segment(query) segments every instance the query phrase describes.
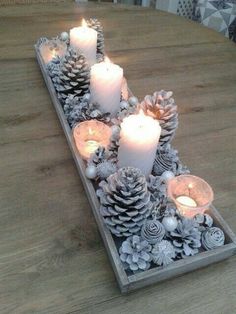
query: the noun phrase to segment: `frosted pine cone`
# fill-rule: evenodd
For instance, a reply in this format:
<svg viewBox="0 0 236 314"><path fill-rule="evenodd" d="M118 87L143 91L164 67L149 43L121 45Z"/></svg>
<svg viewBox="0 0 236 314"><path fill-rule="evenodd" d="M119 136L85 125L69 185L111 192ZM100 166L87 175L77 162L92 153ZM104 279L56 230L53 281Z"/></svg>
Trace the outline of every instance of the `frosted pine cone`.
<svg viewBox="0 0 236 314"><path fill-rule="evenodd" d="M213 226L213 220L211 216L207 214L198 214L196 215L195 215L194 219L199 225L199 229L201 232L205 230L207 228L209 228Z"/></svg>
<svg viewBox="0 0 236 314"><path fill-rule="evenodd" d="M83 97L78 97L73 95L69 95L65 100L64 108L64 112L70 126L73 127L76 123L88 120L95 119L106 123L110 121L110 114L108 113L103 113L99 110L99 106L95 103L91 103L87 98ZM84 95L87 97L87 94Z"/></svg>
<svg viewBox="0 0 236 314"><path fill-rule="evenodd" d="M97 148L95 152L91 155L88 161L89 166L90 165L94 165L96 166L101 163L105 162L108 158L109 155L106 149L104 149L106 148L101 146Z"/></svg>
<svg viewBox="0 0 236 314"><path fill-rule="evenodd" d="M125 269L129 269L133 271L134 272L141 270L146 270L150 268L150 263L152 259L151 254L151 246L147 241L143 240L139 237L139 236L135 235L127 238L122 244L122 245L119 250L120 256L120 258L123 264Z"/></svg>
<svg viewBox="0 0 236 314"><path fill-rule="evenodd" d="M225 236L223 231L219 228L217 227L213 227L205 230L202 234L202 245L206 250L210 250L215 249L223 245L224 245L225 240Z"/></svg>
<svg viewBox="0 0 236 314"><path fill-rule="evenodd" d="M58 76L60 70L61 64L61 58L57 56L58 57L53 58L46 66L47 71L50 77L52 78L56 76Z"/></svg>
<svg viewBox="0 0 236 314"><path fill-rule="evenodd" d="M183 219L178 221L178 225L176 229L170 233L170 238L172 239L172 243L175 248L176 253L183 258L184 257L193 255L197 254L201 245L200 238L201 240L201 233L198 228L199 226L193 219L181 218Z"/></svg>
<svg viewBox="0 0 236 314"><path fill-rule="evenodd" d="M106 181L102 181L99 185L100 189L96 191L100 201L100 212L104 219L104 221L111 232L118 237L125 236L127 237L131 235L136 234L140 231L145 220L150 214L152 204L150 200L150 194L147 189L147 183L145 177L138 168L127 167L119 169L116 173L109 176Z"/></svg>
<svg viewBox="0 0 236 314"><path fill-rule="evenodd" d="M162 240L162 241L155 244L152 249L152 259L154 263L160 266L162 266L163 264L164 267L172 263L176 255L175 250L173 246L170 242L166 240Z"/></svg>
<svg viewBox="0 0 236 314"><path fill-rule="evenodd" d="M152 95L146 95L140 106L146 114L151 116L159 121L161 128L161 134L159 142L162 146L170 142L173 138L178 125L178 120L177 105L172 97L173 93L169 91L170 92L162 91L156 92Z"/></svg>
<svg viewBox="0 0 236 314"><path fill-rule="evenodd" d="M103 28L99 20L94 18L90 18L89 20L86 20L87 26L97 31L97 53L99 56L102 55L104 56L105 51L104 38Z"/></svg>
<svg viewBox="0 0 236 314"><path fill-rule="evenodd" d="M159 176L155 176L151 175L150 174L149 179L147 182L148 186L148 190L150 191L151 195L151 200L155 205L155 209L158 210L161 208L165 207L167 203L167 193L166 184L164 180Z"/></svg>
<svg viewBox="0 0 236 314"><path fill-rule="evenodd" d="M90 78L90 72L88 64L84 55L79 55L76 51L69 47L65 56L62 60L60 69L59 74L52 79L53 83L58 95L58 97L63 103L68 96L72 95L80 97L89 92L89 88Z"/></svg>
<svg viewBox="0 0 236 314"><path fill-rule="evenodd" d="M157 150L153 168L153 173L158 176L161 176L165 171L169 171L173 172L175 176L177 176L183 174L189 173L189 171L187 167L182 165L182 164L178 156L178 151L172 148L170 144L168 144L163 147L159 147Z"/></svg>
<svg viewBox="0 0 236 314"><path fill-rule="evenodd" d="M154 244L161 241L163 238L165 234L165 229L163 225L157 220L153 219L155 220L147 220L144 224L141 231L141 237L149 243L152 244Z"/></svg>

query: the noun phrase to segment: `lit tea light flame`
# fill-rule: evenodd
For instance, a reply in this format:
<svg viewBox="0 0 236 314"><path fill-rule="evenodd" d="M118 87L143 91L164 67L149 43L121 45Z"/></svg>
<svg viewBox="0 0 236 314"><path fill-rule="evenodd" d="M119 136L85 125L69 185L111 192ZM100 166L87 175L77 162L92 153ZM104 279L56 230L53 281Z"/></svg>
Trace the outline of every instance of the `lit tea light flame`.
<svg viewBox="0 0 236 314"><path fill-rule="evenodd" d="M87 24L84 18L82 20L81 26L82 24L82 27L87 27Z"/></svg>

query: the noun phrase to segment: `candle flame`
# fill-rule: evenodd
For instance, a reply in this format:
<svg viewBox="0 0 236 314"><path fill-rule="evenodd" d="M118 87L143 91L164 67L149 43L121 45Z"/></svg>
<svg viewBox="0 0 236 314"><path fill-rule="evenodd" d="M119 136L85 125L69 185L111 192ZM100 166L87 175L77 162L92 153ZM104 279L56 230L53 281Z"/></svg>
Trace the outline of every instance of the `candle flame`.
<svg viewBox="0 0 236 314"><path fill-rule="evenodd" d="M112 63L110 59L106 56L105 55L104 62L109 64Z"/></svg>
<svg viewBox="0 0 236 314"><path fill-rule="evenodd" d="M89 135L92 135L93 133L92 128L91 130L90 126L88 131Z"/></svg>
<svg viewBox="0 0 236 314"><path fill-rule="evenodd" d="M82 27L87 27L87 24L84 18L82 20L81 26L82 24Z"/></svg>
<svg viewBox="0 0 236 314"><path fill-rule="evenodd" d="M189 189L192 189L193 188L193 184L191 182L188 186Z"/></svg>
<svg viewBox="0 0 236 314"><path fill-rule="evenodd" d="M145 116L145 114L143 110L144 109L140 109L138 113L140 116Z"/></svg>

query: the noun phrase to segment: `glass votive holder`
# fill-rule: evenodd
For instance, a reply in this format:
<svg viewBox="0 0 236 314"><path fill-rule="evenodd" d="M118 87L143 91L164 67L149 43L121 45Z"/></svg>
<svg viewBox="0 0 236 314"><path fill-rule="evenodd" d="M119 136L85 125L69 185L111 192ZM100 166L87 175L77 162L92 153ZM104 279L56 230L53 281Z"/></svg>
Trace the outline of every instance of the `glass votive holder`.
<svg viewBox="0 0 236 314"><path fill-rule="evenodd" d="M212 202L214 197L213 191L209 184L202 179L198 177L191 175L180 175L169 180L167 185L168 195L169 198L172 199L180 213L183 216L190 218L194 217L196 214L203 213L208 209Z"/></svg>
<svg viewBox="0 0 236 314"><path fill-rule="evenodd" d="M47 64L51 61L58 56L61 57L62 57L66 54L67 48L67 47L66 43L56 38L55 39L49 40L45 40L45 41L41 43L39 50L45 64Z"/></svg>
<svg viewBox="0 0 236 314"><path fill-rule="evenodd" d="M111 128L105 124L97 120L88 120L90 121L85 121L75 125L73 129L73 135L75 142L77 148L79 152L83 159L87 160L89 158L92 153L94 153L99 146L102 146L106 148L109 144L110 142L111 132Z"/></svg>

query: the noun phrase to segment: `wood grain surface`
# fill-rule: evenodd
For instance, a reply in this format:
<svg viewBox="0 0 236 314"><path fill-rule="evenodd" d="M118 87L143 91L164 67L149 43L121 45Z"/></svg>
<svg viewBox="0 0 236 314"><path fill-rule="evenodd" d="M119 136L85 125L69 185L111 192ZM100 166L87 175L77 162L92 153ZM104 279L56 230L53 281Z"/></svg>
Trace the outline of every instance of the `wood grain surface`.
<svg viewBox="0 0 236 314"><path fill-rule="evenodd" d="M235 87L236 73L236 45L217 33L193 22L162 12L135 7L120 6L109 4L87 4L79 7L72 3L51 3L43 4L1 6L0 11L0 62L1 66L0 77L0 172L0 313L79 313L83 314L100 313L145 313L183 314L202 313L236 314L236 303L235 299L236 283L235 257L228 260L178 278L124 296L120 294L94 219L56 115L35 58L33 45L40 36L53 36L76 25L82 17L97 16L104 24L107 51L110 58L123 67L131 89L139 98L160 88L173 90L179 107L180 124L174 144L179 149L181 158L191 168L193 173L206 179L212 186L215 192L215 205L234 231L236 231L236 167L235 163L236 141Z"/></svg>

